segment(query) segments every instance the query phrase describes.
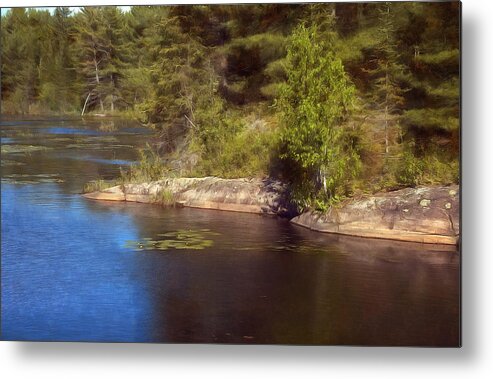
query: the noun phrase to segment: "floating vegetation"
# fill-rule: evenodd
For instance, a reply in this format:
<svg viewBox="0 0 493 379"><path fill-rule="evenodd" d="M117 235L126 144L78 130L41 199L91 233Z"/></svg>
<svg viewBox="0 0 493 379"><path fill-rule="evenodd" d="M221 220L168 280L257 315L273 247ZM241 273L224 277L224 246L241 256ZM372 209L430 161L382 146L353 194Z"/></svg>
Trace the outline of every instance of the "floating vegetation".
<svg viewBox="0 0 493 379"><path fill-rule="evenodd" d="M20 185L39 184L39 182L38 181L28 180L21 180L10 178L8 178L2 177L1 180L2 183L15 184Z"/></svg>
<svg viewBox="0 0 493 379"><path fill-rule="evenodd" d="M77 142L98 143L118 143L119 139L118 138L114 136L109 136L99 135L97 136L91 136L83 137L77 136Z"/></svg>
<svg viewBox="0 0 493 379"><path fill-rule="evenodd" d="M201 250L213 246L214 242L211 237L219 234L208 229L188 230L183 229L156 235L160 238L155 240L149 238L145 238L140 241L127 241L125 246L137 251L154 250L159 250L163 251L172 249L195 250Z"/></svg>
<svg viewBox="0 0 493 379"><path fill-rule="evenodd" d="M88 148L96 149L100 149L101 147L101 145L97 144L98 145L93 145L85 143L75 143L71 144L68 144L63 148L68 149L90 149Z"/></svg>
<svg viewBox="0 0 493 379"><path fill-rule="evenodd" d="M107 146L110 148L134 148L134 146L133 145L125 144L114 144Z"/></svg>
<svg viewBox="0 0 493 379"><path fill-rule="evenodd" d="M60 178L59 174L11 174L9 175L4 175L1 180L2 182L12 184L31 184L52 183L62 183L65 181Z"/></svg>
<svg viewBox="0 0 493 379"><path fill-rule="evenodd" d="M5 166L3 167L10 166L18 166L25 165L26 163L10 160L6 160L2 159L1 162L1 166Z"/></svg>
<svg viewBox="0 0 493 379"><path fill-rule="evenodd" d="M6 130L2 135L9 137L33 137L37 135L31 131L21 130ZM3 141L3 136L2 139Z"/></svg>
<svg viewBox="0 0 493 379"><path fill-rule="evenodd" d="M112 150L122 148L132 148L135 146L123 144L116 144L106 145L99 143L93 143L87 142L89 143L74 143L66 145L64 148L69 149L81 149L102 150Z"/></svg>
<svg viewBox="0 0 493 379"><path fill-rule="evenodd" d="M64 137L56 137L52 138L49 138L49 142L52 143L54 142L57 143L72 142L73 140L72 138Z"/></svg>
<svg viewBox="0 0 493 379"><path fill-rule="evenodd" d="M24 145L2 145L1 148L1 154L22 153L24 154L39 151L47 150L48 148L44 146Z"/></svg>
<svg viewBox="0 0 493 379"><path fill-rule="evenodd" d="M197 230L179 230L161 234L157 234L157 238L144 238L139 241L126 241L125 247L137 251L162 250L160 251L173 250L202 250L207 248L213 246L214 242L212 236L220 235L220 233L215 233L208 229L201 229ZM262 243L254 243L250 245L243 245L231 242L221 241L221 248L225 248L245 252L252 252L265 251L283 253L288 253L310 255L317 255L327 252L327 248L323 246L313 245L282 244Z"/></svg>

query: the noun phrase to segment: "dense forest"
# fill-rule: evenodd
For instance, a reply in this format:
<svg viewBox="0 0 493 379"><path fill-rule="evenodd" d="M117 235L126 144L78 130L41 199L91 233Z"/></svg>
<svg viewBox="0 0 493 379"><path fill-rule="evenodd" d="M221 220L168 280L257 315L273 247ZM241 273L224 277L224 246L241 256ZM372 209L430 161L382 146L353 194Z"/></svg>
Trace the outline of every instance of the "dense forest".
<svg viewBox="0 0 493 379"><path fill-rule="evenodd" d="M156 129L158 136L150 142L150 151L142 153L143 164L151 178L163 175L240 177L269 176L282 179L292 184L294 198L301 207L312 206L322 209L336 200L361 193L427 184L447 184L459 181L459 134L460 4L456 2L356 3L169 6L135 6L127 13L116 7L86 7L77 12L61 7L52 11L18 8L1 13L1 114L102 114L133 118Z"/></svg>

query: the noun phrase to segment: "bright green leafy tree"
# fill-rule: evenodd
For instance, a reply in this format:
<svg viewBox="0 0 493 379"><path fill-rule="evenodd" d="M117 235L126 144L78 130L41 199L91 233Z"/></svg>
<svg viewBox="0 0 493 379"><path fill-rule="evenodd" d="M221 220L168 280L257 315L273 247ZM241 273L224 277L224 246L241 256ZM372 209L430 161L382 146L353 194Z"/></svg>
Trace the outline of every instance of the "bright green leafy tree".
<svg viewBox="0 0 493 379"><path fill-rule="evenodd" d="M298 176L293 180L299 191L299 200L307 206L310 201L321 197L325 200L332 200L341 194L340 187L354 176L359 166L357 157L351 147L344 144L344 130L343 123L350 111L353 103L355 89L346 75L341 61L335 55L329 38L321 39L316 26L308 26L301 25L294 31L288 47L287 62L288 81L282 88L278 103L282 121L282 141L285 146L283 157L292 163Z"/></svg>

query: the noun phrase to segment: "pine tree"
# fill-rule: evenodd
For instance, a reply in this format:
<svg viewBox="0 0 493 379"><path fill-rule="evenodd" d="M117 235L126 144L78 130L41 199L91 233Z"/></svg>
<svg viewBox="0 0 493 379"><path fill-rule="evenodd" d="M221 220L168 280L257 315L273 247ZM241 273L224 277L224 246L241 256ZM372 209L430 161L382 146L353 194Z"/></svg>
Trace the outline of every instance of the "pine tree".
<svg viewBox="0 0 493 379"><path fill-rule="evenodd" d="M131 41L125 20L121 11L118 7L108 7L102 8L102 18L105 26L103 36L107 63L102 70L102 76L107 79L104 81L105 87L104 92L106 101L109 103L111 112L115 111L116 103L123 101L121 90L121 86L124 75L132 54L131 45Z"/></svg>
<svg viewBox="0 0 493 379"><path fill-rule="evenodd" d="M418 140L418 146L423 152L432 148L436 141L432 136L436 135L442 139L448 136L450 149L455 155L458 148L459 128L459 66L460 62L459 47L459 3L452 3L422 4L416 4L409 9L410 16L421 28L414 41L414 54L409 59L409 65L412 75L410 104L403 117L403 121L410 131ZM412 30L413 26L409 24L408 28Z"/></svg>
<svg viewBox="0 0 493 379"><path fill-rule="evenodd" d="M29 90L26 82L29 76L28 47L25 31L28 25L28 18L25 8L13 8L4 16L2 10L1 31L1 45L2 79L1 83L2 89L2 107L4 111L17 112L26 113L28 109L28 98Z"/></svg>
<svg viewBox="0 0 493 379"><path fill-rule="evenodd" d="M212 101L217 91L217 82L210 58L207 53L207 48L202 45L196 38L182 31L178 17L170 16L161 20L156 26L156 39L152 48L155 52L155 63L151 66L155 96L149 104L148 110L151 121L169 123L180 122L194 128L200 121L200 112L207 107L209 102Z"/></svg>
<svg viewBox="0 0 493 379"><path fill-rule="evenodd" d="M69 8L63 7L57 7L53 15L49 18L47 26L49 28L47 37L44 41L40 41L42 46L43 56L39 66L40 76L40 88L39 99L44 108L48 108L51 111L67 112L67 111L78 107L77 84L75 68L71 45L72 41L71 36L73 32L72 21Z"/></svg>
<svg viewBox="0 0 493 379"><path fill-rule="evenodd" d="M404 102L404 91L400 81L403 78L405 69L404 65L400 63L397 44L395 34L396 32L394 8L392 4L387 2L380 5L379 10L379 25L376 44L373 51L373 55L369 61L373 68L366 70L373 84L373 88L370 95L373 107L379 110L383 116L384 141L385 149L385 156L388 158L390 147L394 143L391 140L391 130L395 128L399 122L398 112L402 109Z"/></svg>
<svg viewBox="0 0 493 379"><path fill-rule="evenodd" d="M81 113L84 114L87 107L98 104L101 110L105 112L105 102L109 103L111 112L115 110L115 102L121 98L119 84L124 71L127 48L125 38L125 28L120 10L114 7L84 7L76 19L76 39L78 47L80 70L85 78L84 105Z"/></svg>

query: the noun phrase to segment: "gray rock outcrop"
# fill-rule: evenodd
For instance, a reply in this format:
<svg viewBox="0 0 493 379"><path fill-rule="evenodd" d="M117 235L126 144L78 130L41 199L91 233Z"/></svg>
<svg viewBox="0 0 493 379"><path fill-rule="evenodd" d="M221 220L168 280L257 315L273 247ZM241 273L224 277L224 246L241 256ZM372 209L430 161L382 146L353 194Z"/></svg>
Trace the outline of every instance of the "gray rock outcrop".
<svg viewBox="0 0 493 379"><path fill-rule="evenodd" d="M328 212L322 214L311 211L307 211L291 220L295 224L303 226L316 231L346 235L438 244L454 244L458 243L460 218L459 185L446 186L411 188L359 198L351 199L331 208Z"/></svg>

